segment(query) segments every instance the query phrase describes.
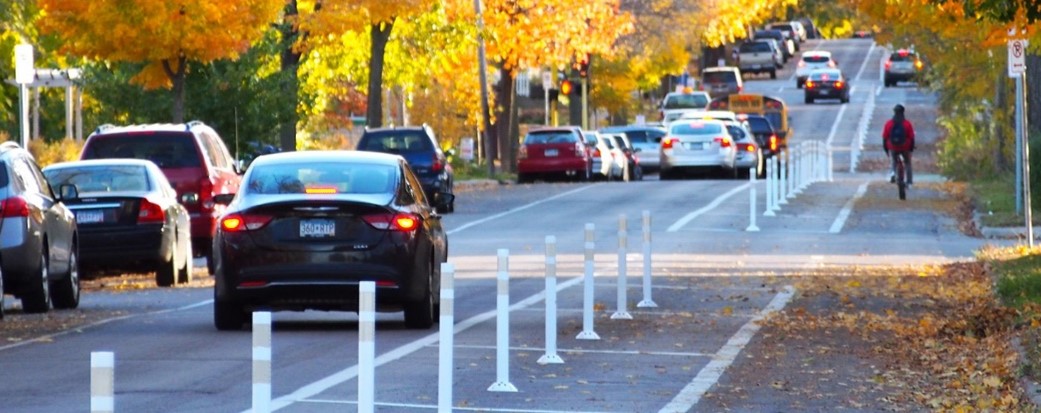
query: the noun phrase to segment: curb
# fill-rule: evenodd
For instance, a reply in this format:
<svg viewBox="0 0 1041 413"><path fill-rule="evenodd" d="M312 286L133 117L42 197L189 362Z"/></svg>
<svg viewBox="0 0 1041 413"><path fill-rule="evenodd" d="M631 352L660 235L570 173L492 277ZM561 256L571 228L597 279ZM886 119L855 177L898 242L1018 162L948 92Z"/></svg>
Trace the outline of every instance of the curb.
<svg viewBox="0 0 1041 413"><path fill-rule="evenodd" d="M467 180L455 182L453 184L453 189L464 192L464 191L483 189L507 184L506 183L491 179L475 179L473 180Z"/></svg>
<svg viewBox="0 0 1041 413"><path fill-rule="evenodd" d="M984 238L995 239L1026 239L1026 226L1016 227L991 227L983 226L981 218L982 214L978 212L973 212L973 222ZM1034 226L1033 231L1035 240L1041 238L1040 232L1041 228Z"/></svg>

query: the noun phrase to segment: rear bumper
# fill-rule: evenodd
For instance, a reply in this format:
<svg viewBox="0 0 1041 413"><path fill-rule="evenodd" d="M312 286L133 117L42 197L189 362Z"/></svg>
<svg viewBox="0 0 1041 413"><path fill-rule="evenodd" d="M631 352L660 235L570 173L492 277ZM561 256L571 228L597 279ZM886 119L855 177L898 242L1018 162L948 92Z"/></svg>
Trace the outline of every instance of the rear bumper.
<svg viewBox="0 0 1041 413"><path fill-rule="evenodd" d="M79 235L81 240L79 249L81 265L85 267L102 268L117 268L145 261L153 262L168 259L174 250L174 238L173 229L158 225L127 229L94 229L87 226L80 226Z"/></svg>
<svg viewBox="0 0 1041 413"><path fill-rule="evenodd" d="M523 173L541 173L564 172L575 172L587 170L592 166L590 160L581 158L564 158L560 159L521 160L518 164L518 172Z"/></svg>

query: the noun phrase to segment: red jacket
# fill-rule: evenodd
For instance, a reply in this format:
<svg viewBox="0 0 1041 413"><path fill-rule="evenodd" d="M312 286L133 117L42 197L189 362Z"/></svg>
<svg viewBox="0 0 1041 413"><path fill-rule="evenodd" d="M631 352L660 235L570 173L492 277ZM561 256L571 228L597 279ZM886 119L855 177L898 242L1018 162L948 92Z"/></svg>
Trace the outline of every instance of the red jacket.
<svg viewBox="0 0 1041 413"><path fill-rule="evenodd" d="M890 134L893 124L893 120L891 119L886 122L883 131L883 140L884 148L889 151L912 151L915 146L915 135L913 127L911 123L905 119L903 121L904 127L907 137L904 144L894 147L889 143Z"/></svg>

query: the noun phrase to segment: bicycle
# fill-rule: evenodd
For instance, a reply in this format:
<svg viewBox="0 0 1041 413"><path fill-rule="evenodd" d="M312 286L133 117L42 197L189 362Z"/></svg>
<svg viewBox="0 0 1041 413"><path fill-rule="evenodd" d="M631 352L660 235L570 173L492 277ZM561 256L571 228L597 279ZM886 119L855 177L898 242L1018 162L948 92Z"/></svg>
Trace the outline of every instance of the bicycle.
<svg viewBox="0 0 1041 413"><path fill-rule="evenodd" d="M895 177L898 188L899 200L906 200L906 191L907 187L905 171L904 157L900 153L894 152L892 155L895 161L896 166Z"/></svg>

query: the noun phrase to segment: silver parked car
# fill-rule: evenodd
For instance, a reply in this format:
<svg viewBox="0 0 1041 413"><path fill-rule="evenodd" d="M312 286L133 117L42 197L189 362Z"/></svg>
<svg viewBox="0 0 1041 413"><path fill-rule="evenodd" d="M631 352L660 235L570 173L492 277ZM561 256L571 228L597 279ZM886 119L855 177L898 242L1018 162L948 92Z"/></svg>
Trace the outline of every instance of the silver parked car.
<svg viewBox="0 0 1041 413"><path fill-rule="evenodd" d="M713 119L678 120L669 125L668 135L662 140L660 155L660 180L674 179L686 171L718 171L731 176L736 175L736 148L734 139L729 133L723 121Z"/></svg>
<svg viewBox="0 0 1041 413"><path fill-rule="evenodd" d="M630 125L626 126L615 126L603 128L599 131L607 133L621 133L626 136L636 151L636 158L643 171L655 171L659 169L660 163L660 157L659 153L662 138L666 135L666 130L664 127L649 125Z"/></svg>
<svg viewBox="0 0 1041 413"><path fill-rule="evenodd" d="M755 173L757 178L765 176L765 165L762 150L756 140L747 121L724 121L726 125L728 133L733 137L736 149L735 156L735 164L738 176L748 178L751 168L755 168Z"/></svg>
<svg viewBox="0 0 1041 413"><path fill-rule="evenodd" d="M624 167L623 161L615 159L615 146L613 141L609 138L595 131L582 131L587 146L591 151L590 156L592 160L592 174L594 179L603 179L608 180L621 179Z"/></svg>

